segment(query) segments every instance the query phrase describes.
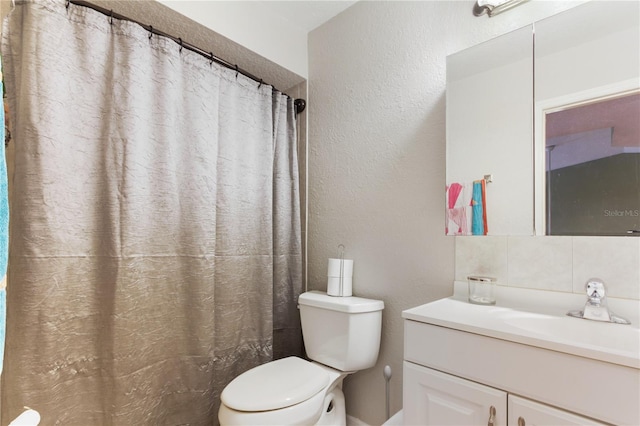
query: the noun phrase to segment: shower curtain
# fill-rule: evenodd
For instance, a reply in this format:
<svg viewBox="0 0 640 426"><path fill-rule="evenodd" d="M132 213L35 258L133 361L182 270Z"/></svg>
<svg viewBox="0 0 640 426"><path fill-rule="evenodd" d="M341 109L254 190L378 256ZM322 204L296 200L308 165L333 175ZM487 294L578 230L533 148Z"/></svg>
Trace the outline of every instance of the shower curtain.
<svg viewBox="0 0 640 426"><path fill-rule="evenodd" d="M9 272L7 294L7 346L2 385L2 425L19 414L25 405L40 412L43 425L209 425L216 422L220 391L236 375L274 357L301 353L301 336L296 304L301 288L300 212L293 101L270 87L248 79L131 22L115 20L90 9L55 0L18 1L5 27L2 45L6 86L10 101L15 170L12 186Z"/></svg>

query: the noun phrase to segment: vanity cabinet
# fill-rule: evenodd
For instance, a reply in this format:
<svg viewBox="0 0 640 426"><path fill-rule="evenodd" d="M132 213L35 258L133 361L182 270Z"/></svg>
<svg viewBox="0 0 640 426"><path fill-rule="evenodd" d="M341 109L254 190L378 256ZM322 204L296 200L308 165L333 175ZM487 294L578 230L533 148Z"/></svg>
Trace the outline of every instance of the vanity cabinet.
<svg viewBox="0 0 640 426"><path fill-rule="evenodd" d="M544 404L510 394L502 390L497 389L405 361L403 366L404 386L404 417L406 425L438 425L445 426L482 425L486 424L494 426L512 425L516 426L537 425L551 425L602 426L606 424Z"/></svg>
<svg viewBox="0 0 640 426"><path fill-rule="evenodd" d="M410 425L566 425L640 424L640 414L638 407L639 371L635 368L539 347L532 341L528 344L409 319L419 315L404 312L405 337L403 376L403 403L405 424Z"/></svg>

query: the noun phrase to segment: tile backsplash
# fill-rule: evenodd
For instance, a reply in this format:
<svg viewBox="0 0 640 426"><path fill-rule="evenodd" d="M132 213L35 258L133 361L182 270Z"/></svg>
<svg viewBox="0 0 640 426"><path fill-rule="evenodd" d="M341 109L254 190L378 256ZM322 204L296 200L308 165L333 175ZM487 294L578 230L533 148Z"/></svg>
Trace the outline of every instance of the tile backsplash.
<svg viewBox="0 0 640 426"><path fill-rule="evenodd" d="M465 282L468 275L487 275L496 277L500 285L583 294L585 282L590 278L595 277L603 279L608 288L608 296L640 300L640 238L632 237L577 237L555 236L460 236L456 237L455 257L455 280Z"/></svg>

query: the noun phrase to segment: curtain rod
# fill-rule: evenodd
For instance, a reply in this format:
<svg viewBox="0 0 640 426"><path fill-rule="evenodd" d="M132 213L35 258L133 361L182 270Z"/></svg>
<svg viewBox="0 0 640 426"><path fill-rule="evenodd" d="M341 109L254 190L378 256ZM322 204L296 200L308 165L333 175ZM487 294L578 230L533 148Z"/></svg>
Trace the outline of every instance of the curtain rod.
<svg viewBox="0 0 640 426"><path fill-rule="evenodd" d="M270 84L266 83L261 79L257 77L245 70L239 68L237 64L232 64L214 55L213 52L208 52L194 45L184 41L182 38L171 35L157 29L150 25L145 24L120 14L116 13L112 10L106 9L86 1L78 0L66 0L66 6L68 10L70 4L88 8L96 11L108 16L111 20L116 19L131 22L140 26L146 30L152 35L154 34L168 38L175 42L182 48L189 50L202 56L213 62L235 71L259 83L260 88L263 84L268 85L281 93L285 94ZM301 113L305 108L305 101L302 99L297 99L294 101L296 113Z"/></svg>

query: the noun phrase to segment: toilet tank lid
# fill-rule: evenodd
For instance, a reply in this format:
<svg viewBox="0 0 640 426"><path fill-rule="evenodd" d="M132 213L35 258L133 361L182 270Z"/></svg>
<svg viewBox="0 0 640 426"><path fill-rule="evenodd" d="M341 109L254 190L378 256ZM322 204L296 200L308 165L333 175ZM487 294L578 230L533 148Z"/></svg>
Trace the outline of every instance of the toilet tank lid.
<svg viewBox="0 0 640 426"><path fill-rule="evenodd" d="M369 299L357 297L340 297L330 296L326 293L318 291L311 291L301 294L298 300L299 305L311 306L325 309L350 313L360 313L380 311L384 309L384 302L379 300Z"/></svg>

